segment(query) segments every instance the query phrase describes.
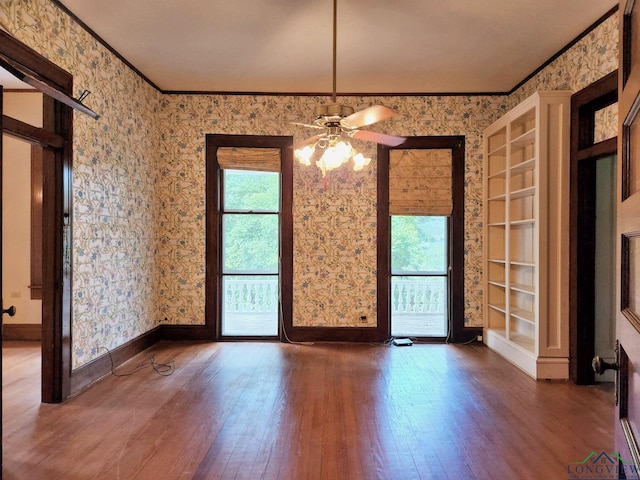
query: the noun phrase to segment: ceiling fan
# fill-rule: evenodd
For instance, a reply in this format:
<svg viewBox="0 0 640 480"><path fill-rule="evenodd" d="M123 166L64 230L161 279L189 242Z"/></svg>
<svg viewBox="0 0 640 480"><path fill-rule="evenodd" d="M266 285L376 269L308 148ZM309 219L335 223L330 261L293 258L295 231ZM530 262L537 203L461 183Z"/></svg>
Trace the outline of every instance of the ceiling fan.
<svg viewBox="0 0 640 480"><path fill-rule="evenodd" d="M305 165L311 165L312 159L321 170L324 178L327 171L338 167L350 159L354 160L354 170L359 170L370 163L370 159L365 157L353 149L349 140L353 138L360 140L374 142L389 146L397 146L405 142L405 137L396 136L362 129L362 128L397 116L397 111L382 105L375 105L356 112L352 107L337 103L336 84L337 18L337 0L333 0L333 81L332 104L317 105L315 112L315 118L312 123L291 122L292 124L312 129L318 129L322 132L299 142L294 145L294 153L297 159Z"/></svg>

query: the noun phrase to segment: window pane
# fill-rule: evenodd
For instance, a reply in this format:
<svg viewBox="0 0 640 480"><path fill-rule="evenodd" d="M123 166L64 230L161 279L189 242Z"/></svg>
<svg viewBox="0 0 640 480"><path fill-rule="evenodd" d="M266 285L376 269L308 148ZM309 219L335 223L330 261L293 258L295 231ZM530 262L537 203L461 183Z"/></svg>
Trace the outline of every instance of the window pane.
<svg viewBox="0 0 640 480"><path fill-rule="evenodd" d="M236 211L275 212L279 211L280 183L280 175L276 172L266 172L231 170L223 170L224 180L224 193L223 206L225 211Z"/></svg>
<svg viewBox="0 0 640 480"><path fill-rule="evenodd" d="M279 249L278 214L224 214L223 219L223 273L278 273L278 255Z"/></svg>
<svg viewBox="0 0 640 480"><path fill-rule="evenodd" d="M439 216L399 216L393 215L391 219L391 269L393 274L410 273L440 273L445 274L447 269L447 217Z"/></svg>
<svg viewBox="0 0 640 480"><path fill-rule="evenodd" d="M233 336L276 336L278 332L278 276L242 276L224 275L223 282L222 335Z"/></svg>
<svg viewBox="0 0 640 480"><path fill-rule="evenodd" d="M391 314L392 336L446 336L447 330L447 286L446 277L439 277L398 276L391 278Z"/></svg>

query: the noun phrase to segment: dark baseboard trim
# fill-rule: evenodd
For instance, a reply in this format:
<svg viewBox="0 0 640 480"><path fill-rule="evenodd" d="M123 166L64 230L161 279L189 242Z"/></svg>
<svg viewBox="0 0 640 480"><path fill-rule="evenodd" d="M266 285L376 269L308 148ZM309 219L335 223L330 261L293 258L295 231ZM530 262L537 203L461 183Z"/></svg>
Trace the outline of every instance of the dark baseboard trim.
<svg viewBox="0 0 640 480"><path fill-rule="evenodd" d="M324 341L345 342L382 342L387 338L380 338L380 332L378 328L374 327L361 328L355 327L292 327L287 335L292 342Z"/></svg>
<svg viewBox="0 0 640 480"><path fill-rule="evenodd" d="M111 372L111 361L109 355L105 352L103 355L71 372L71 396L77 395L93 384L98 380ZM113 360L113 365L117 367L158 342L163 339L161 327L157 327L116 348L111 351L111 357Z"/></svg>
<svg viewBox="0 0 640 480"><path fill-rule="evenodd" d="M214 341L214 334L207 325L161 325L161 335L163 340L178 341Z"/></svg>
<svg viewBox="0 0 640 480"><path fill-rule="evenodd" d="M291 327L287 333L287 337L293 342L383 342L387 339L377 327L360 328L356 327ZM215 334L206 325L161 325L161 339L172 341L215 341ZM483 334L483 327L464 327L460 336L455 343L466 343ZM431 342L427 339L420 339L421 343L442 343L445 339L438 339ZM243 337L242 341L251 339ZM282 341L286 341L283 337Z"/></svg>
<svg viewBox="0 0 640 480"><path fill-rule="evenodd" d="M36 341L42 341L42 324L14 324L4 323L2 327L2 340Z"/></svg>
<svg viewBox="0 0 640 480"><path fill-rule="evenodd" d="M468 343L475 339L479 336L483 336L483 327L466 327L463 328L461 337L460 341L454 343Z"/></svg>

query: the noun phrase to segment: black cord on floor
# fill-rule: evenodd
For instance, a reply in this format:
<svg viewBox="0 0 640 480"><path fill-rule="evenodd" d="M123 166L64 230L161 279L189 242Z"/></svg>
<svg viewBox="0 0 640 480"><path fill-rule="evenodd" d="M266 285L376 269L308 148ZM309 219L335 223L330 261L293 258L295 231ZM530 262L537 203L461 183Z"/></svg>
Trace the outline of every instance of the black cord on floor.
<svg viewBox="0 0 640 480"><path fill-rule="evenodd" d="M117 373L115 370L114 364L111 352L108 348L103 346L104 347L99 347L107 351L111 365L111 375L118 377L124 377L129 376L147 367L151 366L158 375L165 376L169 376L173 374L175 370L175 361L173 360L166 363L156 363L153 355L149 361L140 363L129 372L121 373Z"/></svg>

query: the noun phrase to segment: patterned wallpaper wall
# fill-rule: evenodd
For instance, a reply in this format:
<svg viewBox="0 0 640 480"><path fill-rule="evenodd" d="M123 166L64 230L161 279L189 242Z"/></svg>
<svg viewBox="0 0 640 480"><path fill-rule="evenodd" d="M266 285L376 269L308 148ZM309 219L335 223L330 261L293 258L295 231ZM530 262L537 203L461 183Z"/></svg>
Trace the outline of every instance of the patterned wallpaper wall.
<svg viewBox="0 0 640 480"><path fill-rule="evenodd" d="M306 120L317 103L327 102L328 98L271 96L168 95L161 100L165 114L163 121L161 194L164 207L160 226L166 234L162 236L160 260L164 279L161 295L167 297L163 314L170 323L202 324L204 320L204 215L205 161L204 142L206 133L261 134L295 134L295 141L305 133L294 130L287 122ZM376 166L375 161L359 173L346 168L329 173L327 192L316 167L294 166L294 324L300 326L360 326L358 315L367 315L368 326L376 325ZM353 106L357 110L380 102L401 112L401 117L384 125L387 131L402 135L466 135L465 268L465 317L468 325L481 325L481 266L482 130L507 110L504 97L399 97L342 97L339 101ZM375 158L375 150L369 146L371 155Z"/></svg>
<svg viewBox="0 0 640 480"><path fill-rule="evenodd" d="M103 353L101 347L114 348L154 327L157 321L156 307L160 300L157 294L156 233L158 211L157 192L160 94L57 8L46 0L5 0L0 3L0 27L74 75L74 95L86 88L92 92L85 102L102 116L97 122L84 114L74 113L73 244L74 275L73 280L72 364L76 368Z"/></svg>
<svg viewBox="0 0 640 480"><path fill-rule="evenodd" d="M74 75L77 90L92 90L86 102L103 116L98 122L80 114L74 114L74 244L73 367L81 366L101 354L99 347L116 347L161 323L165 317L171 324L202 324L204 320L204 161L205 133L302 135L287 124L293 120L307 120L315 105L329 98L284 96L160 95L47 0L8 0L0 4L0 26ZM366 314L370 325L375 325L376 161L358 173L345 168L330 174L326 192L317 169L296 165L294 172L294 321L296 325L332 326L359 326L358 315ZM482 325L481 309L482 205L482 130L536 88L578 90L617 67L617 16L613 16L509 98L492 96L350 97L338 99L358 109L380 102L398 110L402 117L383 126L387 131L402 135L465 135L465 323L470 326Z"/></svg>

